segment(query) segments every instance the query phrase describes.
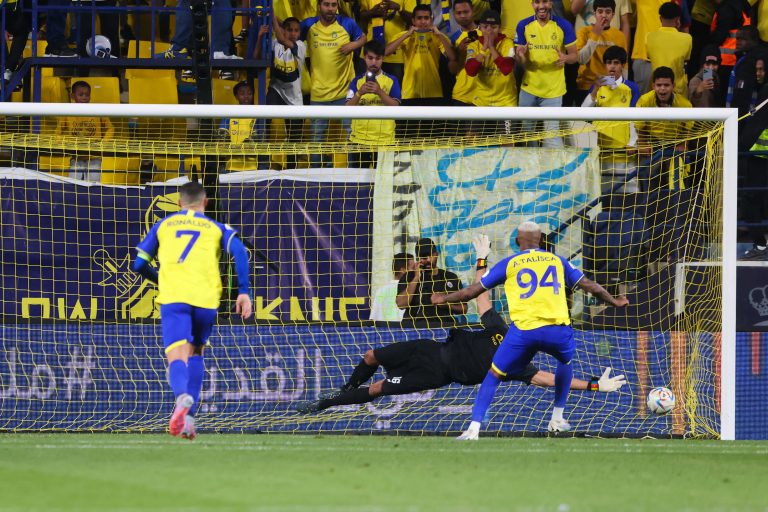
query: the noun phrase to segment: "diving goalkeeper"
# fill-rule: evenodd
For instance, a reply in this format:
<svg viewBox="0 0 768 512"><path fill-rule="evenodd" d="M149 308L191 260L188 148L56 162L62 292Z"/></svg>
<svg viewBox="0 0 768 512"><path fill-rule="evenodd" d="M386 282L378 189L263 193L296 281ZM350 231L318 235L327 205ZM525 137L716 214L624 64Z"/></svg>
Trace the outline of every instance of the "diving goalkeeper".
<svg viewBox="0 0 768 512"><path fill-rule="evenodd" d="M446 342L424 339L394 343L367 351L347 382L341 389L325 395L318 400L301 402L296 406L297 411L304 414L318 412L334 406L371 402L380 396L398 395L439 388L455 382L464 385L480 385L488 372L494 355L509 327L492 306L487 291L476 298L477 306L484 329L480 330L453 329ZM610 377L611 368L606 368L600 378L593 377L589 380L572 379L571 389L578 390L609 392L617 390L626 383L623 375ZM540 370L532 364L528 364L522 374L505 376L504 381L519 381L543 387L553 387L555 381L554 374ZM476 283L486 271L491 246L487 236L479 235L473 241L477 256ZM362 387L375 373L379 366L384 366L387 378Z"/></svg>

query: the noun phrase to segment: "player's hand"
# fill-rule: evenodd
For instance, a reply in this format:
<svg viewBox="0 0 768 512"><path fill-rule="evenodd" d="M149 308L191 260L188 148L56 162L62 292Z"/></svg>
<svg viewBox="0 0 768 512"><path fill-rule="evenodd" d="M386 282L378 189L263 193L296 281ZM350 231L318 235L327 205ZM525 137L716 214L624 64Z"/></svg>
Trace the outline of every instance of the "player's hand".
<svg viewBox="0 0 768 512"><path fill-rule="evenodd" d="M565 65L566 64L567 54L564 53L559 50L557 52L558 56L558 60L557 58L556 64L561 67Z"/></svg>
<svg viewBox="0 0 768 512"><path fill-rule="evenodd" d="M476 258L481 259L487 259L491 251L491 243L488 237L484 234L479 234L473 238L472 243L475 249L476 253Z"/></svg>
<svg viewBox="0 0 768 512"><path fill-rule="evenodd" d="M354 42L349 42L339 47L339 51L342 55L346 55L354 51Z"/></svg>
<svg viewBox="0 0 768 512"><path fill-rule="evenodd" d="M433 293L430 298L432 304L435 305L442 305L448 303L445 299L446 295L445 294L437 293Z"/></svg>
<svg viewBox="0 0 768 512"><path fill-rule="evenodd" d="M615 301L614 306L617 307L625 307L629 305L629 301L625 296L621 295L615 297Z"/></svg>
<svg viewBox="0 0 768 512"><path fill-rule="evenodd" d="M602 375L598 381L599 391L602 392L609 392L618 391L626 382L624 375L618 375L613 377L609 377L611 371L611 367L607 367Z"/></svg>
<svg viewBox="0 0 768 512"><path fill-rule="evenodd" d="M420 269L419 263L416 259L412 259L408 261L407 268L408 271L419 271Z"/></svg>
<svg viewBox="0 0 768 512"><path fill-rule="evenodd" d="M247 319L251 316L252 312L252 305L250 297L246 294L239 294L236 300L236 313L241 315L243 319Z"/></svg>
<svg viewBox="0 0 768 512"><path fill-rule="evenodd" d="M526 55L528 49L528 45L526 44L524 45L519 45L515 47L515 51L516 55L522 57Z"/></svg>
<svg viewBox="0 0 768 512"><path fill-rule="evenodd" d="M257 36L261 37L265 35L269 32L269 26L267 25L262 25L259 29Z"/></svg>

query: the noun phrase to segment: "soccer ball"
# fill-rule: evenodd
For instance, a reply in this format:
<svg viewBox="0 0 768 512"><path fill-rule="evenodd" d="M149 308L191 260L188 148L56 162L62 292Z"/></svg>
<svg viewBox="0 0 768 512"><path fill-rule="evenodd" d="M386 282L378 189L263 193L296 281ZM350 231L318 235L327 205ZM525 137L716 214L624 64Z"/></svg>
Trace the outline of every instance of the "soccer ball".
<svg viewBox="0 0 768 512"><path fill-rule="evenodd" d="M669 388L663 387L658 387L651 390L648 396L647 405L651 412L656 415L666 415L674 409L676 401L674 394Z"/></svg>

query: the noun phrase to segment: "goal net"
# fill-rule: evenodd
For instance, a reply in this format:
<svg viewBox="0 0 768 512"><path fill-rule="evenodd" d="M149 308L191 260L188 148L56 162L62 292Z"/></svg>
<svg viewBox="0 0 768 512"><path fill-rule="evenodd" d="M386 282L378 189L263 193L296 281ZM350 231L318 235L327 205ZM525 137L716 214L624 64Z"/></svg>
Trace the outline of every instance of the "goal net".
<svg viewBox="0 0 768 512"><path fill-rule="evenodd" d="M401 253L417 256L416 240L430 237L438 254L437 267L455 273L464 287L475 281L474 235L485 234L492 240L491 265L516 251L516 226L529 219L541 225L547 246L613 293L627 295L632 305L618 311L577 290L568 298L577 340L573 376L588 380L609 367L628 381L617 393L572 390L565 413L577 433L624 436L721 436L722 398L733 391L733 375L721 376L724 340L733 338L723 320L723 279L724 153L736 134L724 129L725 111L686 117L675 109L477 109L333 108L275 109L268 107L16 104L0 106L0 205L2 295L0 301L0 429L16 431L163 431L173 400L166 378L155 287L130 271L134 248L156 221L178 210L178 186L190 179L203 181L210 197L209 215L235 227L249 250L255 321L244 322L232 313L237 289L232 262L222 260L223 295L218 322L210 339L198 426L203 431L456 433L466 427L477 387L452 384L440 389L383 398L368 404L341 406L308 416L295 413L295 405L342 386L366 350L402 340L431 339L444 343L453 328L480 329L475 301L459 316L410 307L399 322L393 261ZM484 427L490 433L533 434L546 431L554 390L512 382L501 385ZM672 414L656 417L645 406L649 390L669 386L678 400ZM491 292L492 305L508 320L502 287ZM533 362L543 371L554 371L551 357L539 355ZM323 142L312 142L314 131L329 123ZM381 303L370 321L375 296ZM373 380L386 377L380 368Z"/></svg>

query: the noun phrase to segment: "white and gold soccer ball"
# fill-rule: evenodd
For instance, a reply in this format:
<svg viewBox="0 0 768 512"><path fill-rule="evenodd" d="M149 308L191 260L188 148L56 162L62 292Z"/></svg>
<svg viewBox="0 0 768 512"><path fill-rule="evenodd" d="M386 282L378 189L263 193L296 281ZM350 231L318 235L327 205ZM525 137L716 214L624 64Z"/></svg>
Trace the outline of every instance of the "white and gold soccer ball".
<svg viewBox="0 0 768 512"><path fill-rule="evenodd" d="M666 415L674 409L676 402L674 393L668 388L664 387L658 387L651 390L648 396L647 405L652 414L659 415Z"/></svg>

